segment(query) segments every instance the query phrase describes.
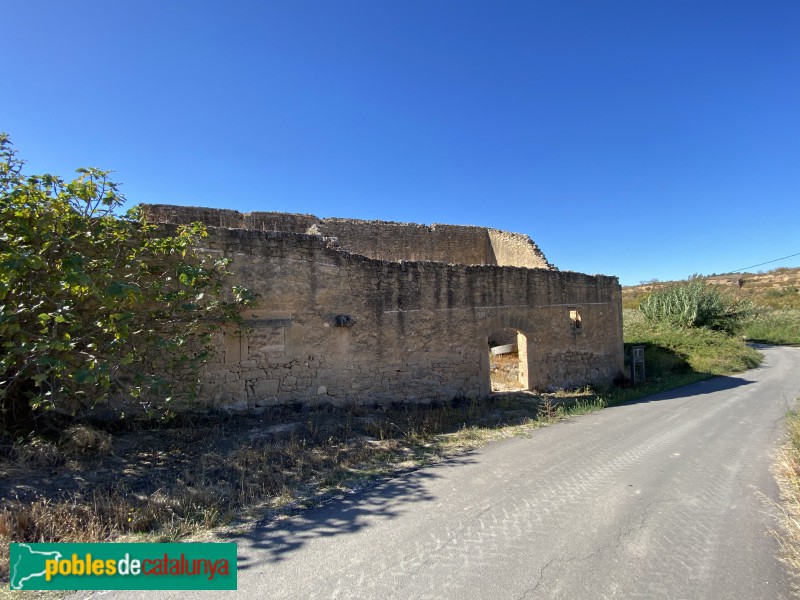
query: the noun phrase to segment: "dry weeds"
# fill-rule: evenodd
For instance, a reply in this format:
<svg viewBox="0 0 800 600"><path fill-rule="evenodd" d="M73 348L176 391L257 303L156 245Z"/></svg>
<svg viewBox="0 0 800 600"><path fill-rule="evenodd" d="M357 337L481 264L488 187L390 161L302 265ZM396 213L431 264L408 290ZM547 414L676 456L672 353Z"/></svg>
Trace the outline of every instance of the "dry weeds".
<svg viewBox="0 0 800 600"><path fill-rule="evenodd" d="M800 414L792 413L787 417L787 425L789 432L789 441L779 451L775 467L776 478L780 489L781 502L778 513L781 528L775 534L780 546L781 554L781 560L787 565L791 580L794 594L800 597Z"/></svg>
<svg viewBox="0 0 800 600"><path fill-rule="evenodd" d="M179 426L136 428L112 434L86 425L71 427L57 441L34 438L19 442L0 444L0 497L6 498L0 506L0 579L7 582L9 542L88 542L137 538L158 541L179 540L222 525L234 524L251 516L265 517L277 511L312 506L345 489L358 489L391 474L431 463L505 437L528 434L533 428L554 422L570 415L563 405L580 400L583 413L595 406L587 396L560 392L558 398L546 396L544 414L539 405L540 398L529 393L501 395L482 401L458 401L448 405L332 408L285 410L279 415L205 418Z"/></svg>

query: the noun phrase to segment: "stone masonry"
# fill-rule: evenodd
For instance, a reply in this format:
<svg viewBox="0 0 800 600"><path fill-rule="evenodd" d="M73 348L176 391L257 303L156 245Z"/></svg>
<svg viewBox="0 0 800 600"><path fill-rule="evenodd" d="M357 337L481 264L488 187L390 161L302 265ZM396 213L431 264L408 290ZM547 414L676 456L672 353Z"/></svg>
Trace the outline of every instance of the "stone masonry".
<svg viewBox="0 0 800 600"><path fill-rule="evenodd" d="M230 257L237 282L257 294L258 307L244 312L244 327L230 327L220 337L216 361L206 366L200 396L205 402L235 410L256 410L282 403L331 403L420 402L481 397L490 394L488 337L511 328L518 333L521 382L524 388L542 390L610 381L623 371L621 291L617 278L557 271L528 236L480 227L399 223L320 218L310 215L275 213L242 214L237 211L161 205L144 205L149 221L171 225L200 221L208 226L209 236L203 242L205 251Z"/></svg>

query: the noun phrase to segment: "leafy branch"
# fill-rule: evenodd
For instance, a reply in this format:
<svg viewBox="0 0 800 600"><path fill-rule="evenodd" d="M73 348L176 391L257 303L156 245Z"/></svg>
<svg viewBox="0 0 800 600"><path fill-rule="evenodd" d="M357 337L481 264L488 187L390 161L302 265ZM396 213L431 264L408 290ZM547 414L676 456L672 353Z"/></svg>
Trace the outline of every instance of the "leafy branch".
<svg viewBox="0 0 800 600"><path fill-rule="evenodd" d="M213 354L212 336L223 324L237 321L240 308L253 300L247 289L229 285L228 260L211 258L198 250L199 242L208 232L198 223L170 229L147 223L138 207L117 216L125 200L107 170L80 168L76 179L68 182L54 175L26 175L7 134L0 134L0 409L5 429L28 427L39 413L49 410L74 415L114 396L153 411L163 410L171 398L194 398L202 366Z"/></svg>

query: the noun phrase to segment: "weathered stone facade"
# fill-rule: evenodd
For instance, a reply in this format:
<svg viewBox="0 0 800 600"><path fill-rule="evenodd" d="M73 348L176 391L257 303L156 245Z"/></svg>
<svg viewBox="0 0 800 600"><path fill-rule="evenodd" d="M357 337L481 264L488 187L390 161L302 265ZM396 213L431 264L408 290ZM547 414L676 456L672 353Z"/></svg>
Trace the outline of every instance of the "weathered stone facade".
<svg viewBox="0 0 800 600"><path fill-rule="evenodd" d="M478 227L409 224L318 218L313 216L276 213L241 214L234 211L157 205L144 207L151 222L176 224L200 221L210 227L205 249L230 257L238 282L258 294L258 308L245 312L245 329L231 329L220 340L218 362L207 365L201 397L211 404L245 411L288 402L343 402L423 401L484 396L490 394L488 337L508 327L519 332L520 380L526 389L578 386L611 380L623 370L621 289L616 278L557 271L527 236Z"/></svg>

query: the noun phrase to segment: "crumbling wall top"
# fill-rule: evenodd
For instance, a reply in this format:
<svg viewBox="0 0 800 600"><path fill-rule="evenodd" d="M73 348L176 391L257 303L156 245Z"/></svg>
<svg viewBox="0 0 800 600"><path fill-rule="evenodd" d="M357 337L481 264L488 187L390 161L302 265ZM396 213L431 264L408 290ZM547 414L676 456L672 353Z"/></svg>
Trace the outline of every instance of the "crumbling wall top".
<svg viewBox="0 0 800 600"><path fill-rule="evenodd" d="M454 264L510 266L555 270L541 251L528 235L475 226L437 224L425 225L421 224L339 218L320 218L314 215L276 212L260 212L242 213L234 210L154 204L146 204L141 206L147 219L154 223L181 224L200 222L209 227L267 231L282 231L291 233L320 235L337 240L339 248L371 258L395 262L406 261L427 261Z"/></svg>

